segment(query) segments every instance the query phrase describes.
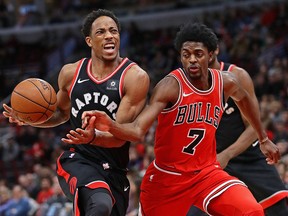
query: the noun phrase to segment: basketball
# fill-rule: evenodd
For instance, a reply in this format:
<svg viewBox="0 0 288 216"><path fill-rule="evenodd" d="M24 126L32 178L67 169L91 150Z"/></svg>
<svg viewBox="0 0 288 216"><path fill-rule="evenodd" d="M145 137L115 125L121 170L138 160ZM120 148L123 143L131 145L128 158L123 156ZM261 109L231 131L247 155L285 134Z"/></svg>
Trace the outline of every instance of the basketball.
<svg viewBox="0 0 288 216"><path fill-rule="evenodd" d="M37 78L30 78L24 80L17 85L14 89L11 96L11 106L15 115L18 119L23 121L29 124L40 124L46 121L51 118L57 107L57 98L56 93L54 89L47 81Z"/></svg>

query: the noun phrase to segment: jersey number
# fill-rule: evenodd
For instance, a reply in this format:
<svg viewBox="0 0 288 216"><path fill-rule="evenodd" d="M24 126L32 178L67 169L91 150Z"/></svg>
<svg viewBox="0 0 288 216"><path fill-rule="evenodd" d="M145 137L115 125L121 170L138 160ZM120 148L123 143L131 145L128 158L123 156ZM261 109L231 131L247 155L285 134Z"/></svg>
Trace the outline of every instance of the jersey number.
<svg viewBox="0 0 288 216"><path fill-rule="evenodd" d="M204 136L205 132L205 130L203 129L190 129L188 133L188 137L193 139L193 141L188 145L183 148L183 152L189 154L194 155L196 148L196 147L202 140Z"/></svg>

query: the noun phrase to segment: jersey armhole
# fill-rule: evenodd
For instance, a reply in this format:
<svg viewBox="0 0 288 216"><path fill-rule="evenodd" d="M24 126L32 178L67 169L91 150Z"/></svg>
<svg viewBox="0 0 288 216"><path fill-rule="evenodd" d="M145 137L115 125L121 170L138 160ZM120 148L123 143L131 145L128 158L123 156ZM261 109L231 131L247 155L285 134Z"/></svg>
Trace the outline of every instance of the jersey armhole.
<svg viewBox="0 0 288 216"><path fill-rule="evenodd" d="M81 59L74 74L72 82L68 91L68 94L71 99L71 93L75 85L77 79L79 75L81 67L82 67L83 63L84 62L86 58L82 58L84 59Z"/></svg>
<svg viewBox="0 0 288 216"><path fill-rule="evenodd" d="M124 89L124 79L127 72L132 66L136 65L136 64L135 62L131 62L124 70L122 74L121 75L119 83L119 94L121 99L123 97Z"/></svg>

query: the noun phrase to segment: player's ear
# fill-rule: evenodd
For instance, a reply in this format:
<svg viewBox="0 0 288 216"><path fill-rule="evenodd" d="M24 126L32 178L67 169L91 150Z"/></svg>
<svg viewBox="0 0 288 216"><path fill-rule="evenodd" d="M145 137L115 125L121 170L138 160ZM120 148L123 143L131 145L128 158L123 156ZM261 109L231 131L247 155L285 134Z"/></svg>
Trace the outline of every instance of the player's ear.
<svg viewBox="0 0 288 216"><path fill-rule="evenodd" d="M85 40L88 46L91 47L92 47L91 39L92 38L88 36L84 38L86 39Z"/></svg>
<svg viewBox="0 0 288 216"><path fill-rule="evenodd" d="M217 45L217 47L215 51L214 52L215 55L217 56L219 53L219 45Z"/></svg>
<svg viewBox="0 0 288 216"><path fill-rule="evenodd" d="M210 64L213 60L214 54L215 56L214 51L211 51L208 53L209 57L209 62Z"/></svg>

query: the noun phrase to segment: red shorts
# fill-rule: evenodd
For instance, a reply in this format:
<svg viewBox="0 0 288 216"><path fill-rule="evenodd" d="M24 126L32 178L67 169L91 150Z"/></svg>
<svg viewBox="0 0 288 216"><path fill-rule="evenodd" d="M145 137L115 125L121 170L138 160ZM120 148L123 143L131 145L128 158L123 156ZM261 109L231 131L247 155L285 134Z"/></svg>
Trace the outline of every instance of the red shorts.
<svg viewBox="0 0 288 216"><path fill-rule="evenodd" d="M141 210L142 216L157 216L161 215L178 216L185 216L193 204L209 214L218 215L264 215L262 207L257 202L244 183L236 178L229 175L221 168L219 164L214 164L198 172L190 173L176 173L165 170L158 166L154 161L148 168L142 181L140 197Z"/></svg>

